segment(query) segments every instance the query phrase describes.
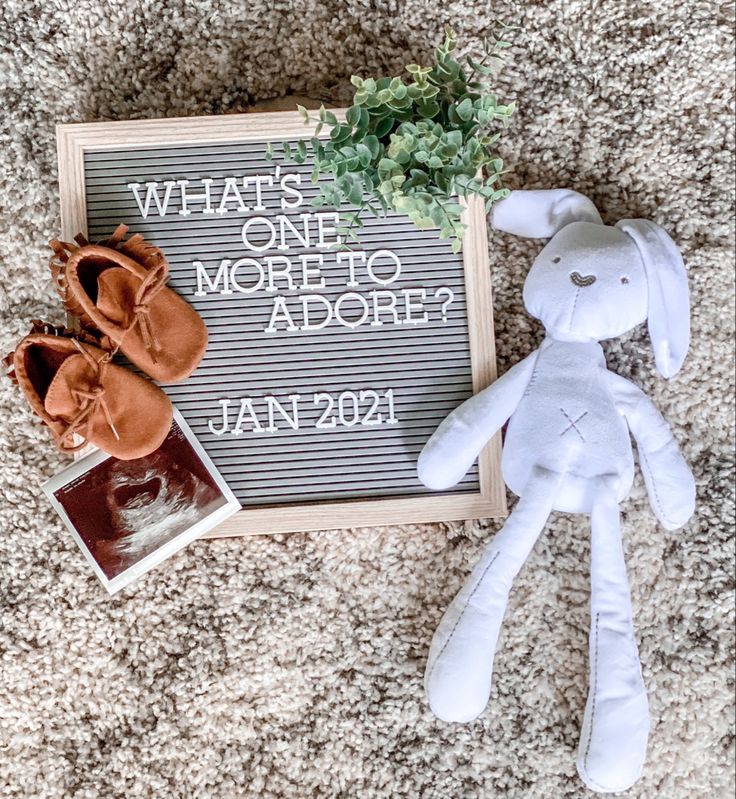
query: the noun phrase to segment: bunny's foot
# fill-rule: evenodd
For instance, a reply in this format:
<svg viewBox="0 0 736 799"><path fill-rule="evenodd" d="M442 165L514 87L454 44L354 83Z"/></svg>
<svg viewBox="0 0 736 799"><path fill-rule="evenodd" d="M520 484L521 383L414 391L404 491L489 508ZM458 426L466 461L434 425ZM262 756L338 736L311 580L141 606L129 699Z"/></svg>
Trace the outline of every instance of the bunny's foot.
<svg viewBox="0 0 736 799"><path fill-rule="evenodd" d="M645 758L649 727L648 704L634 635L630 598L622 547L615 484L602 481L601 490L592 510L591 584L590 685L578 755L578 770L582 779L591 790L603 793L625 791L640 778Z"/></svg>
<svg viewBox="0 0 736 799"><path fill-rule="evenodd" d="M444 615L432 641L425 677L425 687L432 712L443 721L467 722L477 717L484 709L490 696L493 661L497 640L507 603L512 581L527 558L549 515L560 477L545 470L537 469L522 497L501 530L490 544Z"/></svg>

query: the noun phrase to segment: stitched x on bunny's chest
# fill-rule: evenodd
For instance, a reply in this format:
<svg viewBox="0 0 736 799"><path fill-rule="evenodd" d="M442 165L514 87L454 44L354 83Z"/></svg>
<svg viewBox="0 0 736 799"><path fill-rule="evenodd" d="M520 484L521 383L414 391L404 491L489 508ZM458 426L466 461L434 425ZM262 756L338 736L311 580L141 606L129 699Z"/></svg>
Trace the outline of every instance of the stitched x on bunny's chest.
<svg viewBox="0 0 736 799"><path fill-rule="evenodd" d="M614 405L607 384L607 371L599 345L552 341L548 340L540 349L533 375L522 399L510 420L504 447L504 475L513 491L520 490L534 465L586 479L605 474L625 475L634 467L628 428Z"/></svg>

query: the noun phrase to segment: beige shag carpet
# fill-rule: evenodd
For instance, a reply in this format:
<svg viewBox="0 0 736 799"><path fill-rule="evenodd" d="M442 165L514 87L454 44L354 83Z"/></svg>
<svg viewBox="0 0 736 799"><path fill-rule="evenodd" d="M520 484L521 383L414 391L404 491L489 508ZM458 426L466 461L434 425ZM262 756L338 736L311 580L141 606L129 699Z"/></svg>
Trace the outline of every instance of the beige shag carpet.
<svg viewBox="0 0 736 799"><path fill-rule="evenodd" d="M227 113L291 92L344 102L350 73L393 73L408 61L423 61L449 21L465 44L476 44L496 17L521 26L499 90L521 106L504 144L511 187L573 187L593 197L608 223L626 216L648 217L667 227L682 247L691 274L694 344L683 371L670 383L656 377L644 328L606 347L612 368L644 387L669 419L698 480L698 513L685 530L669 535L656 525L639 478L623 509L623 525L645 681L649 688L653 726L645 775L628 796L652 799L718 799L733 796L733 313L734 307L733 6L715 1L556 0L552 2L376 0L287 1L183 0L155 3L120 0L5 0L0 6L0 345L9 350L34 316L62 320L45 274L45 242L59 227L54 125L61 122ZM423 799L558 799L587 796L575 773L575 752L586 693L588 608L588 533L584 519L555 515L516 584L498 654L492 702L479 720L466 726L445 725L430 715L421 686L429 641L441 614L498 522L481 521L200 542L110 601L39 491L39 483L63 464L43 429L36 425L9 381L1 382L0 446L0 797L117 799L121 797ZM539 244L496 234L491 241L500 370L505 370L537 345L541 329L523 312L520 287Z"/></svg>

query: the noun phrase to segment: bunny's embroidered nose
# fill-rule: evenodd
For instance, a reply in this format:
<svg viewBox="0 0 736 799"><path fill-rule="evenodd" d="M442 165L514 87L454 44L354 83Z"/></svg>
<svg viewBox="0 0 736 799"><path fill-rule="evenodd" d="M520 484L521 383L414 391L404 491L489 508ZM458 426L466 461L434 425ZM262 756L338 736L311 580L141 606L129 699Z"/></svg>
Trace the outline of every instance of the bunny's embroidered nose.
<svg viewBox="0 0 736 799"><path fill-rule="evenodd" d="M577 272L573 272L570 274L570 278L574 285L581 287L589 286L595 283L597 279L595 275L588 275L584 276Z"/></svg>

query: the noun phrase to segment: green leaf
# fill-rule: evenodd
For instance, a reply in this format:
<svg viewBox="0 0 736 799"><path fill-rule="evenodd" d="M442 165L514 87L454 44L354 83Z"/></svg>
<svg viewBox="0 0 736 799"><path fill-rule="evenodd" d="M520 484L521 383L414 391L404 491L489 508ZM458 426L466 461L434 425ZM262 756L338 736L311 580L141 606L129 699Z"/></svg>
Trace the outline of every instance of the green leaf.
<svg viewBox="0 0 736 799"><path fill-rule="evenodd" d="M284 141L282 146L283 148L284 156L286 160L292 160L292 151L290 146L288 142Z"/></svg>
<svg viewBox="0 0 736 799"><path fill-rule="evenodd" d="M346 124L339 124L331 129L330 136L331 140L336 144L342 143L351 137L352 131L351 127Z"/></svg>
<svg viewBox="0 0 736 799"><path fill-rule="evenodd" d="M462 146L463 140L463 136L462 131L458 130L450 130L445 134L447 143L453 145L459 150Z"/></svg>
<svg viewBox="0 0 736 799"><path fill-rule="evenodd" d="M456 111L461 120L468 121L472 118L474 109L472 101L468 98L464 98L455 108Z"/></svg>
<svg viewBox="0 0 736 799"><path fill-rule="evenodd" d="M358 88L359 88L364 85L363 84L363 80L360 76L356 75L352 75L350 79L351 83Z"/></svg>
<svg viewBox="0 0 736 799"><path fill-rule="evenodd" d="M376 135L369 135L364 138L363 144L370 150L371 158L372 160L376 158L379 154L381 146L379 140Z"/></svg>
<svg viewBox="0 0 736 799"><path fill-rule="evenodd" d="M392 155L393 159L397 161L402 166L408 163L411 159L411 155L409 151L404 149L399 149Z"/></svg>
<svg viewBox="0 0 736 799"><path fill-rule="evenodd" d="M479 72L483 75L488 76L493 74L493 69L490 67L475 60L469 56L467 59L468 64L472 70Z"/></svg>
<svg viewBox="0 0 736 799"><path fill-rule="evenodd" d="M445 194L449 194L449 180L441 171L437 171L434 175L434 180L437 187ZM445 208L447 211L447 207L445 204Z"/></svg>
<svg viewBox="0 0 736 799"><path fill-rule="evenodd" d="M419 105L417 107L418 114L425 118L431 118L437 115L440 110L439 104L433 100Z"/></svg>
<svg viewBox="0 0 736 799"><path fill-rule="evenodd" d="M265 157L269 160L273 160L274 154L273 148L273 144L269 141L266 146Z"/></svg>
<svg viewBox="0 0 736 799"><path fill-rule="evenodd" d="M354 105L347 109L346 116L346 122L352 126L359 124L361 117L361 107Z"/></svg>
<svg viewBox="0 0 736 799"><path fill-rule="evenodd" d="M362 187L360 181L353 180L351 185L350 190L347 195L348 202L356 206L360 205L363 196Z"/></svg>
<svg viewBox="0 0 736 799"><path fill-rule="evenodd" d="M385 117L380 120L376 126L374 133L379 139L387 135L392 128L395 121L390 117Z"/></svg>
<svg viewBox="0 0 736 799"><path fill-rule="evenodd" d="M360 166L364 168L369 165L373 157L371 151L368 146L363 143L357 143L355 148L360 164Z"/></svg>
<svg viewBox="0 0 736 799"><path fill-rule="evenodd" d="M387 158L382 158L379 162L378 167L379 173L389 174L397 170L401 170L399 164L395 161L391 159Z"/></svg>

